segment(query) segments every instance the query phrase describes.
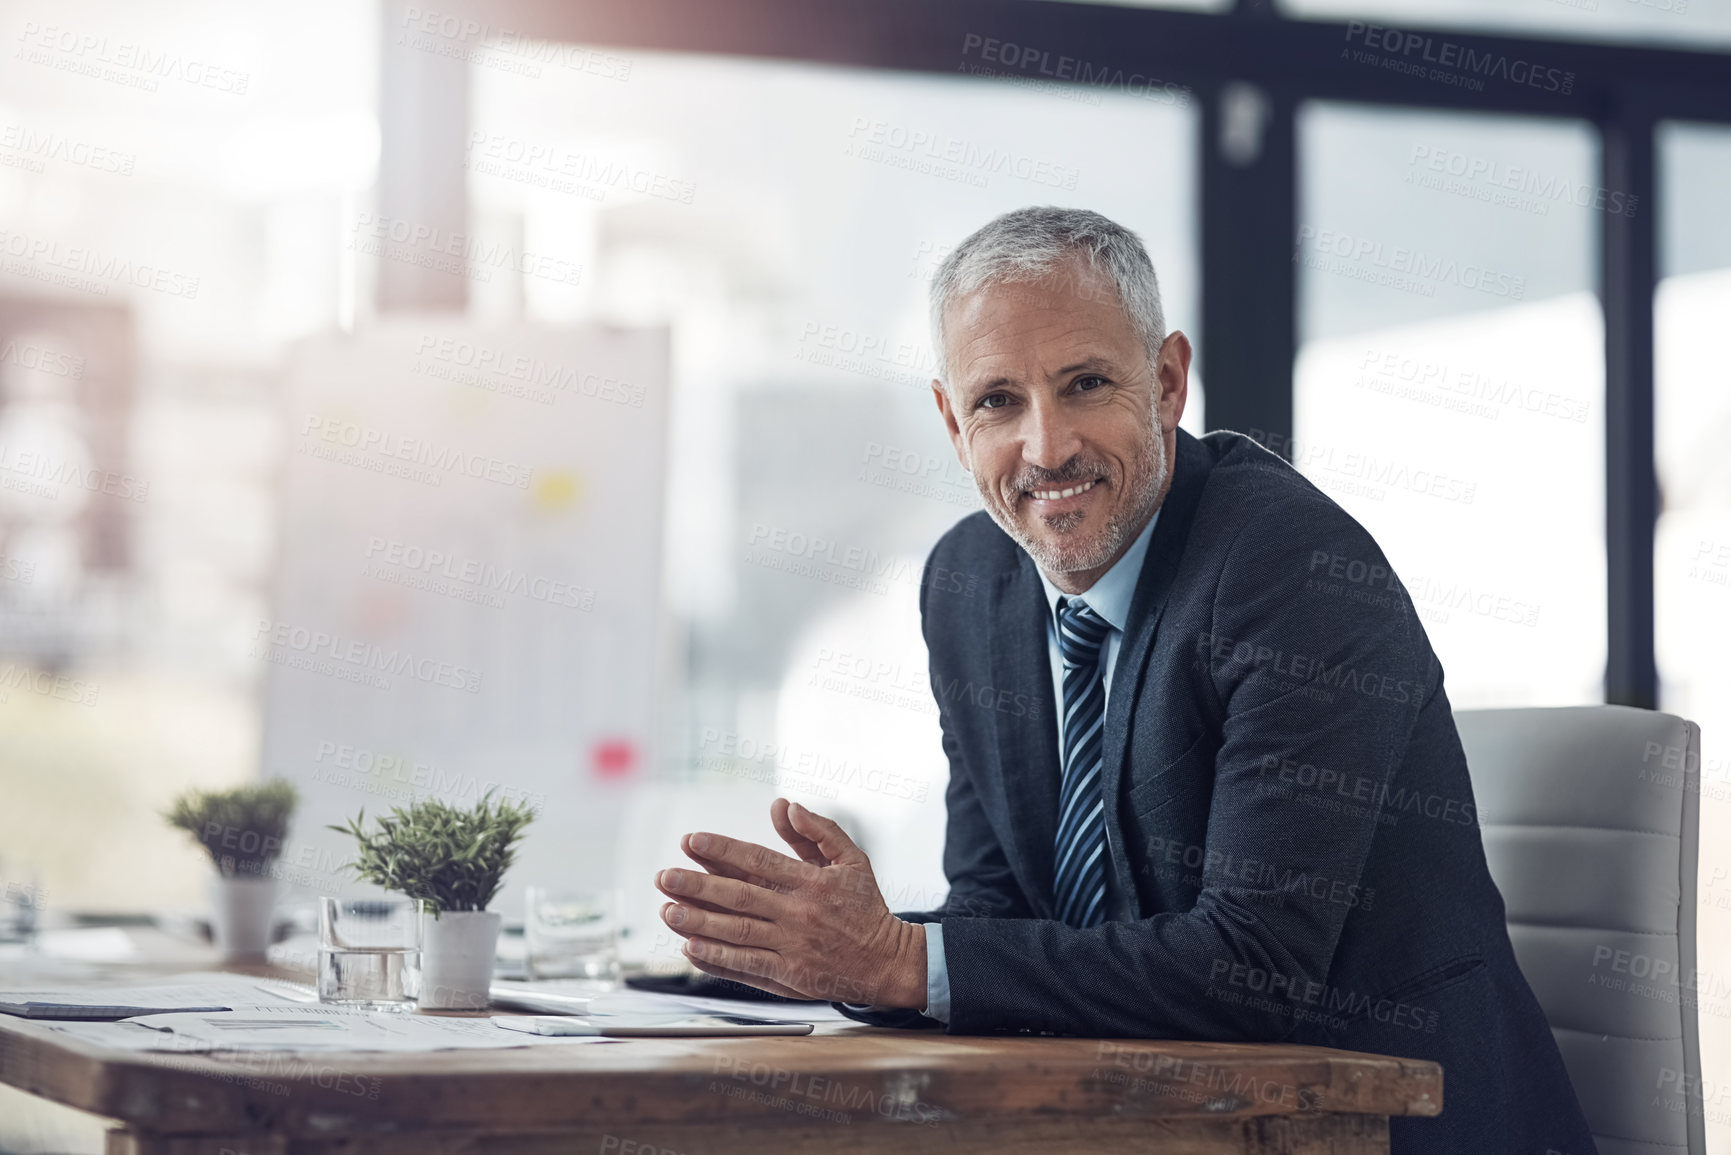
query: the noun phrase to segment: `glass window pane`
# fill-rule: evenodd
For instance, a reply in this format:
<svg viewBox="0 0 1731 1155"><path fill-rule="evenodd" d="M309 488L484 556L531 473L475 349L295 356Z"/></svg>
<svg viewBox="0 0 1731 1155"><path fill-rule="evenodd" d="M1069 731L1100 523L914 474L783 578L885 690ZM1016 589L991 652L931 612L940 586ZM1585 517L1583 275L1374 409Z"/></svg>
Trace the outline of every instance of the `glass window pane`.
<svg viewBox="0 0 1731 1155"><path fill-rule="evenodd" d="M260 664L251 648L259 620L268 616L282 417L273 374L292 340L337 324L344 211L375 180L378 18L368 5L317 3L290 10L193 0L169 10L122 4L66 5L48 22L12 11L13 47L0 76L0 223L8 248L0 279L0 796L0 886L40 883L50 915L78 909L192 911L206 906L204 852L157 816L183 787L223 788L258 776Z"/></svg>
<svg viewBox="0 0 1731 1155"><path fill-rule="evenodd" d="M1446 673L1455 707L1600 702L1605 654L1601 316L1592 286L1596 220L1595 161L1594 140L1583 125L1313 105L1300 112L1301 206L1294 258L1300 267L1301 347L1295 374L1295 437L1285 446L1299 468L1372 531L1412 595Z"/></svg>
<svg viewBox="0 0 1731 1155"><path fill-rule="evenodd" d="M1717 1088L1731 1070L1731 1031L1724 1029L1731 1007L1723 981L1707 981L1731 966L1731 797L1731 666L1731 503L1731 345L1726 323L1731 307L1731 128L1668 124L1659 135L1662 241L1660 282L1655 303L1657 468L1662 492L1655 561L1655 620L1661 708L1697 722L1702 730L1698 944L1701 1047L1704 1078ZM1731 1137L1731 1119L1710 1100L1705 1115L1709 1147L1722 1150Z"/></svg>

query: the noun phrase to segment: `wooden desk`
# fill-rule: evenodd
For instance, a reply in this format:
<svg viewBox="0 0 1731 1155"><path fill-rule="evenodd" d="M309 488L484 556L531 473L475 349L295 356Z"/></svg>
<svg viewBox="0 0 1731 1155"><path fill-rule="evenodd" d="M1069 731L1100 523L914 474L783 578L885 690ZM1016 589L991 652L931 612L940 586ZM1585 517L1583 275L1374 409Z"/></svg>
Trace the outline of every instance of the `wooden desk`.
<svg viewBox="0 0 1731 1155"><path fill-rule="evenodd" d="M1387 1151L1390 1115L1435 1115L1442 1109L1442 1073L1435 1064L1306 1047L1113 1040L961 1037L826 1023L810 1038L640 1039L623 1043L423 1054L214 1056L119 1053L64 1040L32 1022L0 1016L0 1083L115 1121L106 1141L109 1155L429 1155L759 1155L764 1152L1026 1153L1123 1151L1189 1155L1217 1152L1350 1155Z"/></svg>

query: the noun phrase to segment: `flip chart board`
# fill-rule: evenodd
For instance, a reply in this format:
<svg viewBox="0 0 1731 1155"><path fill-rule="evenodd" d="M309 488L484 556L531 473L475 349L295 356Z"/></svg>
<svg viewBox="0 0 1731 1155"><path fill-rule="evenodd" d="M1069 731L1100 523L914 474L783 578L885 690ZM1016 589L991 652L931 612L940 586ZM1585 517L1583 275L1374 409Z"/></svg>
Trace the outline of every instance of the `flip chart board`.
<svg viewBox="0 0 1731 1155"><path fill-rule="evenodd" d="M370 816L424 795L467 806L486 791L539 807L498 908L515 918L523 885L591 885L610 880L624 795L650 764L660 630L660 568L668 359L667 331L605 328L478 327L450 318L394 318L358 336L318 339L297 350L284 390L286 445L280 534L270 617L255 623L249 643L265 674L262 772L293 780L304 798L277 870L289 886L327 895L360 891L339 868L352 856L353 840L323 828L365 809Z"/></svg>

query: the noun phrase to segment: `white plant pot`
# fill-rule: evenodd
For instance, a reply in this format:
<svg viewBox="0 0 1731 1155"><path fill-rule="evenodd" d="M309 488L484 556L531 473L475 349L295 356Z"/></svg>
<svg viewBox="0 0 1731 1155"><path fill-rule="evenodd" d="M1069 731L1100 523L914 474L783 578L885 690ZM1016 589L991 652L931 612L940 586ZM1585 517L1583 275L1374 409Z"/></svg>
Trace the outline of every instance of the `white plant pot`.
<svg viewBox="0 0 1731 1155"><path fill-rule="evenodd" d="M500 913L481 911L447 911L436 917L427 911L422 914L421 976L419 1006L424 1009L451 1010L485 1010L490 1004L489 994L501 921Z"/></svg>
<svg viewBox="0 0 1731 1155"><path fill-rule="evenodd" d="M224 877L219 872L210 878L213 939L225 961L261 961L270 942L274 909L278 886L276 878L265 876Z"/></svg>

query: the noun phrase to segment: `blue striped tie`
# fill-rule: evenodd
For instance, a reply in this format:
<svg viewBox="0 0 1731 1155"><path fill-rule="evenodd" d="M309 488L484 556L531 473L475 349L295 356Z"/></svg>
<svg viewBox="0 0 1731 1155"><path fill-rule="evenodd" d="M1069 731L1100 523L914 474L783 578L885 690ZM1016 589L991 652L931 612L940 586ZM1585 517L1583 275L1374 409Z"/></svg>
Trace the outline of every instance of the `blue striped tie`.
<svg viewBox="0 0 1731 1155"><path fill-rule="evenodd" d="M1059 818L1055 842L1054 898L1059 919L1071 926L1088 927L1103 921L1105 913L1105 842L1101 780L1105 693L1101 665L1102 648L1112 626L1082 600L1058 599L1058 645L1064 664L1063 684L1064 714L1062 772Z"/></svg>

